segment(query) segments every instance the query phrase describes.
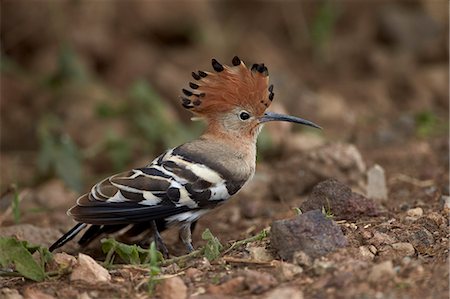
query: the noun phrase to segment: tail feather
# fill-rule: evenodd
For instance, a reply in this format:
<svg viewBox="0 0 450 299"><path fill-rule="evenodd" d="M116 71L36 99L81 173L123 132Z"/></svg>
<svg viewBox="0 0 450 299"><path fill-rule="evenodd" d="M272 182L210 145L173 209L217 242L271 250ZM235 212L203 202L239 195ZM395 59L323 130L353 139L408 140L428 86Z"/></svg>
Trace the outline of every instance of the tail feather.
<svg viewBox="0 0 450 299"><path fill-rule="evenodd" d="M79 223L76 225L70 230L66 233L53 244L50 246L49 251L51 251L51 252L58 248L62 246L66 243L72 239L82 230L88 225L84 223Z"/></svg>

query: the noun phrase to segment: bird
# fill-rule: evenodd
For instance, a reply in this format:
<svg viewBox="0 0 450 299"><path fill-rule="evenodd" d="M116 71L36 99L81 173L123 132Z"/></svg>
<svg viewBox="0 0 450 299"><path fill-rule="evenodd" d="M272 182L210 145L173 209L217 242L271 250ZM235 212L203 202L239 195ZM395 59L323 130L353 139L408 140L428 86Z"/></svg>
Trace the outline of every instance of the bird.
<svg viewBox="0 0 450 299"><path fill-rule="evenodd" d="M281 121L295 123L321 129L318 125L303 118L266 111L274 99L274 85L270 84L268 68L262 62L248 67L239 57L235 56L229 65L222 64L215 59L211 59L212 71L202 71L192 72L193 82L189 82L189 89L182 89L181 105L193 113L195 119L200 119L206 122L205 130L198 138L166 151L145 166L113 175L95 184L90 191L77 199L76 204L66 212L78 223L54 243L48 250L53 251L72 239L83 230L88 228L78 243L85 244L100 235L117 231L131 225L136 231L150 230L157 247L167 257L168 251L160 234L165 228L176 225L179 231L179 237L189 253L193 251L191 228L199 218L223 204L240 190L254 176L256 163L256 148L257 138L264 124L274 121Z"/></svg>

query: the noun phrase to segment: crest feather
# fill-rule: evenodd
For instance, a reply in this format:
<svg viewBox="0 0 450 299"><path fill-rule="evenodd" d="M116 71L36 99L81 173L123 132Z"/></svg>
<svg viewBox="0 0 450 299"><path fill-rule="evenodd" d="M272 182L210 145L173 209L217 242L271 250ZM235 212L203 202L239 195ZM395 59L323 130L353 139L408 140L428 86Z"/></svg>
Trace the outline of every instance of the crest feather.
<svg viewBox="0 0 450 299"><path fill-rule="evenodd" d="M250 110L257 115L262 115L267 108L269 107L274 96L273 89L273 85L269 85L269 77L267 67L263 64L253 64L249 70L241 59L235 56L232 61L232 66L222 65L216 59L212 59L212 66L215 72L210 72L200 71L191 73L196 82L190 82L189 86L192 90L183 89L182 106L194 113L203 116L226 112L231 110L236 107Z"/></svg>

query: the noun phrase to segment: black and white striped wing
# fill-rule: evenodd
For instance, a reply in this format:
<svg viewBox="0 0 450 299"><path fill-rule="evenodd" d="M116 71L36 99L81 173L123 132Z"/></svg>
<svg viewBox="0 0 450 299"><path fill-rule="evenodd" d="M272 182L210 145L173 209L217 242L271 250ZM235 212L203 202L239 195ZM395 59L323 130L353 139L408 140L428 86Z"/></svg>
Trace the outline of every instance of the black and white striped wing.
<svg viewBox="0 0 450 299"><path fill-rule="evenodd" d="M90 193L84 195L77 200L77 205L69 210L69 214L78 222L103 225L148 222L152 220L164 219L168 222L177 222L184 221L191 222L196 220L214 206L230 197L227 187L227 183L218 172L202 164L196 163L186 157L173 154L173 150L169 150L144 168L133 169L129 172L118 174L110 177L97 184L92 188Z"/></svg>

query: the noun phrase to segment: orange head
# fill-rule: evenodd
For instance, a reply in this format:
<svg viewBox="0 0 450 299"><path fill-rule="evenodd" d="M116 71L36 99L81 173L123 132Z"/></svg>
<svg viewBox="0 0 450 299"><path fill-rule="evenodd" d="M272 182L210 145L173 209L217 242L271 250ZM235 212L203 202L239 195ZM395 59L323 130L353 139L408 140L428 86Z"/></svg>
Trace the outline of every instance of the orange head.
<svg viewBox="0 0 450 299"><path fill-rule="evenodd" d="M274 97L273 85L269 85L269 76L267 67L263 64L254 64L249 70L241 59L235 56L232 61L233 66L222 65L216 59L212 59L212 66L215 72L207 72L201 71L191 73L196 83L189 82L191 90L183 89L182 105L197 116L206 120L210 131L215 130L240 136L256 136L262 123L270 121L289 121L311 126L319 127L311 122L295 117L266 112Z"/></svg>

